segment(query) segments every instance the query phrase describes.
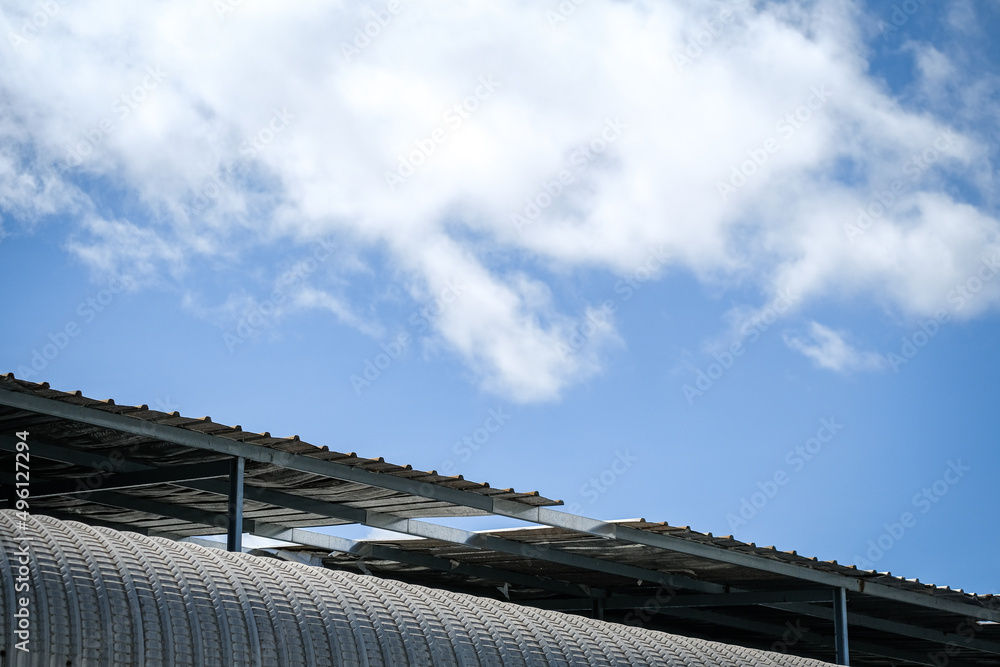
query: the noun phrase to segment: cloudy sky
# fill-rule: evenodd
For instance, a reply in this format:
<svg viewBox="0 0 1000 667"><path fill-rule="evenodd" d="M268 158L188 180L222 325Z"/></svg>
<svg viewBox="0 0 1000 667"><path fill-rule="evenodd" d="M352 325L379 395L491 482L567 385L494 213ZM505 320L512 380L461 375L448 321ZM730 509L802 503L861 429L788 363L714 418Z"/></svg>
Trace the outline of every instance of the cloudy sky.
<svg viewBox="0 0 1000 667"><path fill-rule="evenodd" d="M994 0L634 2L587 0L500 3L179 1L138 5L110 0L10 0L0 12L0 248L4 271L0 370L60 388L302 438L330 447L561 498L573 512L604 518L644 517L982 593L999 592L997 516L1000 224L994 164L1000 156L1000 4Z"/></svg>

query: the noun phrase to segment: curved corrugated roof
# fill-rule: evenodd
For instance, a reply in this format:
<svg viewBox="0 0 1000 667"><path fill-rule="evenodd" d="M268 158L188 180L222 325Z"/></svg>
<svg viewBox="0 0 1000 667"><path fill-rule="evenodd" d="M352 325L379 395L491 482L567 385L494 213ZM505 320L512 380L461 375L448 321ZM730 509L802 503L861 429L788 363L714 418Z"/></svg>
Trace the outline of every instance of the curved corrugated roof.
<svg viewBox="0 0 1000 667"><path fill-rule="evenodd" d="M820 667L824 662L684 637L365 576L204 548L199 546L43 517L27 517L9 510L0 512L0 626L0 649L9 658L15 650L15 614L19 597L29 597L29 650L16 664L105 665L278 665L287 666L356 665L630 665ZM29 542L30 592L15 592L19 548Z"/></svg>

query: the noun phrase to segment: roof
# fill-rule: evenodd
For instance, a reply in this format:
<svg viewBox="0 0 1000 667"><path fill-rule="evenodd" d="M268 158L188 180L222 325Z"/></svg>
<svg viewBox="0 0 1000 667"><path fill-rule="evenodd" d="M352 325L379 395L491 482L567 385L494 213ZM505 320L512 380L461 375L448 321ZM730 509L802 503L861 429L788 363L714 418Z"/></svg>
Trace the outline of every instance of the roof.
<svg viewBox="0 0 1000 667"><path fill-rule="evenodd" d="M83 397L7 376L0 378L0 470L14 471L15 432L27 429L31 458L31 512L175 539L229 531L230 549L238 551L242 532L284 540L302 547L280 551L283 558L301 559L330 568L375 571L388 578L626 622L638 619L650 626L752 646L770 647L802 622L810 629L786 649L796 654L832 659L834 645L849 646L853 665L937 664L944 655L951 667L1000 664L1000 597L975 595L751 544L660 523L598 520L551 509L558 502L533 493L524 493L327 450L292 438L277 438L198 419ZM536 526L503 531L471 532L430 522L427 517L475 515L507 516ZM405 541L353 542L305 528L354 522L423 539ZM0 472L7 500L12 496L14 475Z"/></svg>
<svg viewBox="0 0 1000 667"><path fill-rule="evenodd" d="M278 437L213 422L210 417L195 418L150 409L147 405L117 405L113 399L96 400L75 392L56 391L47 385L18 380L11 373L0 377L0 393L7 394L8 400L0 403L0 419L10 451L12 432L27 431L38 458L31 471L36 480L70 480L70 484L51 489L57 494L42 498L37 483L31 509L92 521L102 521L139 531L158 530L184 536L218 532L219 525L210 514L226 513L226 500L213 490L225 484L212 479L227 476L230 454L196 448L198 434L253 447L263 460L247 460L246 470L247 495L244 518L249 520L281 517L283 525L297 527L332 525L353 522L263 501L267 494L254 494L253 488L296 495L301 498L337 502L344 506L387 513L406 518L483 515L487 511L380 486L337 479L299 469L282 467L277 459L267 460L279 452L318 462L328 462L362 473L375 473L385 485L388 477L534 506L556 505L560 502L542 497L537 492L523 493L471 481L386 462L383 458L363 458L354 453L341 453L303 441L298 436ZM113 491L117 495L183 507L207 513L202 520L195 511L168 517L139 508L156 506L135 501L129 510L100 502L111 499L107 494L110 474L162 467L181 468L185 466L198 466L184 485L161 483ZM67 408L61 416L10 405L16 399L43 398L52 406ZM42 456L46 443L77 454L73 462L46 459ZM90 423L69 417L82 412L90 413ZM224 464L213 468L218 474L206 478L209 463ZM115 424L121 417L129 421L129 431ZM161 437L164 427L176 436L170 440ZM91 488L96 492L85 496L78 491ZM184 436L191 436L191 443L184 443Z"/></svg>
<svg viewBox="0 0 1000 667"><path fill-rule="evenodd" d="M700 640L477 597L247 555L43 517L30 518L21 526L19 512L0 511L0 556L5 564L16 560L17 544L26 539L32 544L31 585L26 605L14 601L15 569L0 567L0 617L8 621L0 638L0 655L15 655L15 612L27 607L33 624L25 641L38 664L160 665L207 664L300 667L348 665L390 666L553 665L587 665L759 667L824 667L820 661Z"/></svg>
<svg viewBox="0 0 1000 667"><path fill-rule="evenodd" d="M482 535L563 551L597 562L612 562L642 571L665 574L665 583L639 579L644 575L562 564L521 555L428 539L406 540L381 539L323 545L340 549L331 553L307 547L285 549L291 557L307 554L328 567L355 571L362 569L382 576L481 595L496 595L497 587L507 585L506 594L519 603L570 612L589 613L595 598L602 601L604 618L626 623L642 621L644 625L698 637L726 637L726 641L767 648L790 627L803 623L812 636L794 650L829 660L833 639L833 609L829 589L807 579L678 551L626 543L548 526L496 531L481 531ZM921 664L933 664L932 656L947 646L950 665L969 663L1000 665L1000 624L975 622L1000 612L1000 596L976 595L801 555L678 527L639 519L615 522L616 526L678 538L692 544L709 545L769 562L785 563L856 580L861 590L848 596L852 664L880 664L879 656ZM910 601L860 593L879 587L926 597L928 606L914 606ZM965 615L933 604L944 601L967 607ZM643 613L652 598L656 613Z"/></svg>

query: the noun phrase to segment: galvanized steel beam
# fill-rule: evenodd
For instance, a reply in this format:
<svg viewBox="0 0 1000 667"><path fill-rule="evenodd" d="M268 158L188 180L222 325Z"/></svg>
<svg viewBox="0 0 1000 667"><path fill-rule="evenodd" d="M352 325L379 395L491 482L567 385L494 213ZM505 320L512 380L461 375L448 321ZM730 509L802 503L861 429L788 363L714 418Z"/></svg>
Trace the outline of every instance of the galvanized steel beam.
<svg viewBox="0 0 1000 667"><path fill-rule="evenodd" d="M345 538L336 538L337 547L327 550L345 553L363 559L387 560L416 566L442 572L460 574L487 580L544 590L586 599L600 598L606 595L605 591L546 577L542 577L493 567L456 561L449 559L368 542L353 541ZM394 573L387 572L388 577Z"/></svg>
<svg viewBox="0 0 1000 667"><path fill-rule="evenodd" d="M833 611L834 629L836 648L836 660L837 664L848 666L850 665L849 649L849 632L846 591L842 588L838 588L833 591Z"/></svg>
<svg viewBox="0 0 1000 667"><path fill-rule="evenodd" d="M751 631L779 640L791 629L786 625L775 625L699 609L662 607L657 613L706 622L718 625ZM922 665L940 667L940 663L935 661L929 654L898 649L868 642L854 641L852 645L856 652ZM797 640L816 645L835 651L835 641L810 631L797 630L792 634L801 635ZM948 663L948 667L975 667L972 663L951 658Z"/></svg>
<svg viewBox="0 0 1000 667"><path fill-rule="evenodd" d="M1000 644L990 641L953 633L948 633L928 628L851 612L847 612L846 617L848 625L861 627L946 645L950 644L988 653L1000 655ZM834 609L804 604L790 603L792 604L766 604L781 610L807 616L811 616L834 622L836 621L836 613Z"/></svg>
<svg viewBox="0 0 1000 667"><path fill-rule="evenodd" d="M231 462L229 476L227 530L227 551L242 552L242 536L244 501L244 480L245 460L241 457L234 457Z"/></svg>
<svg viewBox="0 0 1000 667"><path fill-rule="evenodd" d="M601 522L560 512L546 508L510 508L511 502L495 498L495 504L507 509L496 513L578 532L582 532L731 564L820 584L849 591L941 611L1000 622L1000 611L919 592L907 590L873 582L863 576L851 576L816 569L771 558L741 552L682 538L645 531L608 522Z"/></svg>
<svg viewBox="0 0 1000 667"><path fill-rule="evenodd" d="M243 494L246 498L289 507L328 517L382 528L396 532L515 555L549 561L586 570L597 571L632 579L654 582L661 585L710 593L724 592L725 588L720 585L615 562L602 560L547 547L504 539L489 535L347 506L342 504L301 497L273 490L244 486ZM208 525L228 526L230 517L111 492L99 492L89 496L95 502L156 513L174 518L191 517L185 520ZM210 480L178 484L185 487L226 495L230 494L230 486L226 482ZM61 461L65 453L73 451L46 443L41 456ZM88 459L93 468L112 464L111 458L91 452ZM148 469L141 464L119 461L116 465L132 470ZM260 532L264 524L256 522L255 534L295 542L290 539ZM272 531L280 532L290 530L278 524L270 524ZM254 522L243 521L245 526Z"/></svg>
<svg viewBox="0 0 1000 667"><path fill-rule="evenodd" d="M646 604L647 598L637 598L635 606L623 596L613 596L603 599L604 609L634 609L637 616L662 615L707 623L722 627L739 629L761 635L775 642L769 650L776 650L775 644L785 641L781 638L792 635L786 643L786 649L797 643L809 644L830 650L832 655L836 649L836 640L807 629L797 629L788 625L779 625L702 609L671 605L665 601L657 600L651 605ZM852 641L854 652L917 664L941 667L940 661L936 662L929 654L912 652L867 642ZM588 610L585 600L528 600L521 603L549 610L582 613ZM970 663L949 657L948 667L976 667Z"/></svg>
<svg viewBox="0 0 1000 667"><path fill-rule="evenodd" d="M97 488L104 490L112 490L132 488L162 484L176 484L185 482L226 476L230 474L230 463L223 461L167 467L151 467L141 470L93 476L92 482L87 478L65 479L58 481L33 484L31 488L31 498L39 498L57 496L69 496L90 493Z"/></svg>
<svg viewBox="0 0 1000 667"><path fill-rule="evenodd" d="M141 512L175 519L198 525L204 525L219 532L224 531L228 523L228 515L148 499L116 492L94 491L88 500L98 504ZM253 527L255 521L244 519L243 524L243 532L249 532ZM87 520L85 515L80 515L76 520L83 522Z"/></svg>
<svg viewBox="0 0 1000 667"><path fill-rule="evenodd" d="M477 549L483 549L551 562L585 570L601 572L629 579L653 582L667 587L691 589L706 592L722 592L725 588L720 585L615 562L602 560L547 547L504 539L493 536L410 519L403 519L390 515L368 512L369 518L367 524L406 534L444 541ZM325 548L327 544L335 544L336 540L322 540L320 544L301 542L300 538L315 540L316 533L257 522L253 533L259 536ZM330 550L341 550L333 546Z"/></svg>
<svg viewBox="0 0 1000 667"><path fill-rule="evenodd" d="M655 600L656 606L671 607L720 607L760 605L781 602L828 602L831 597L830 590L806 590L804 591L777 591L742 593L725 593L704 595L676 594L669 597L660 597ZM609 595L605 600L605 609L623 609L638 608L648 603L653 597L638 595Z"/></svg>

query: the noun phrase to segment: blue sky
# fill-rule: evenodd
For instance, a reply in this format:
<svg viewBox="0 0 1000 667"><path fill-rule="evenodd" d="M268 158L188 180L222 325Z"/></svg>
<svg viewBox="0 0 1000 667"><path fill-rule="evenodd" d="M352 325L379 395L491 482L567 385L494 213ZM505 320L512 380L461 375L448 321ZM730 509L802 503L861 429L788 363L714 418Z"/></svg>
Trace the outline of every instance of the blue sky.
<svg viewBox="0 0 1000 667"><path fill-rule="evenodd" d="M6 3L0 20L0 257L6 270L0 370L56 387L302 438L314 443L563 499L571 511L606 519L641 517L982 593L1000 592L996 517L998 329L1000 229L993 163L997 160L1000 2L661 2L513 3L486 11L471 3L282 6L221 0L217 4L161 3L149 10L112 2ZM510 524L478 520L459 522L471 528Z"/></svg>

